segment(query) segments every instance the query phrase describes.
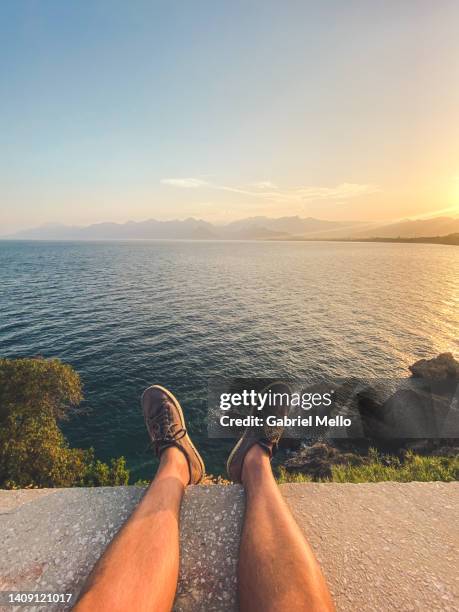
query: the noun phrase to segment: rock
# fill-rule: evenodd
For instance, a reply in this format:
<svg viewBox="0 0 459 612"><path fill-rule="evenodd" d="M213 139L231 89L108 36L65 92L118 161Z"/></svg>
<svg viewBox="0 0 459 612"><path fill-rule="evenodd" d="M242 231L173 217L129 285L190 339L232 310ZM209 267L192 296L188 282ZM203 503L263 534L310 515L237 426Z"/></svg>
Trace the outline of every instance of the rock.
<svg viewBox="0 0 459 612"><path fill-rule="evenodd" d="M392 395L383 403L379 404L364 396L359 398L359 407L366 437L372 441L381 440L398 442L399 447L404 447L406 441L412 439L426 439L455 438L459 437L459 411L451 395L436 395L429 390L415 389L401 389Z"/></svg>
<svg viewBox="0 0 459 612"><path fill-rule="evenodd" d="M457 446L452 444L449 446L441 446L438 448L434 449L431 453L431 455L435 456L446 457L455 457L459 456L459 446Z"/></svg>
<svg viewBox="0 0 459 612"><path fill-rule="evenodd" d="M409 439L424 439L457 438L459 434L459 364L450 353L444 353L431 360L420 360L410 367L413 377L398 381L399 388L384 398L385 394L384 385L370 385L358 394L358 409L362 422L365 437L370 440L391 441L401 449Z"/></svg>
<svg viewBox="0 0 459 612"><path fill-rule="evenodd" d="M328 444L317 442L311 446L303 448L292 457L284 462L285 469L289 472L298 472L310 476L315 479L331 478L332 473L331 466L339 464L345 464L360 465L365 462L365 458L359 456L353 453L342 453L336 448Z"/></svg>
<svg viewBox="0 0 459 612"><path fill-rule="evenodd" d="M391 438L395 439L418 438L434 438L439 436L439 424L434 411L430 394L408 389L401 389L394 394L384 403L379 412L379 414L386 427L386 435Z"/></svg>
<svg viewBox="0 0 459 612"><path fill-rule="evenodd" d="M459 381L459 361L457 361L451 353L443 353L430 360L422 359L409 366L411 372L413 377L420 378L431 381L443 381L450 380Z"/></svg>
<svg viewBox="0 0 459 612"><path fill-rule="evenodd" d="M382 402L375 398L372 389L358 393L358 404L359 412L363 427L364 434L366 438L372 441L391 437L391 430L389 424L386 422Z"/></svg>

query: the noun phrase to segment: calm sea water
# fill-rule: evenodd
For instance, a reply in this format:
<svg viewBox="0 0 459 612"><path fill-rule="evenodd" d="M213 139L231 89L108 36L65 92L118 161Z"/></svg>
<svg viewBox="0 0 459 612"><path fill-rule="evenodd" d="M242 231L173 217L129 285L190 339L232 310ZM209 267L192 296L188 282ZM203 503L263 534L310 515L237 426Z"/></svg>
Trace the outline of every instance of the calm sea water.
<svg viewBox="0 0 459 612"><path fill-rule="evenodd" d="M205 426L207 378L216 375L305 378L353 375L384 377L405 375L407 366L418 358L434 356L441 351L458 351L459 248L440 245L252 242L155 242L46 243L42 242L0 242L0 355L8 357L38 355L58 357L71 364L81 374L85 390L85 412L64 426L72 445L93 446L102 460L124 453L135 478L151 474L151 456L139 406L140 393L147 385L157 382L170 387L182 402L194 436L211 471L221 472L228 445L207 438Z"/></svg>

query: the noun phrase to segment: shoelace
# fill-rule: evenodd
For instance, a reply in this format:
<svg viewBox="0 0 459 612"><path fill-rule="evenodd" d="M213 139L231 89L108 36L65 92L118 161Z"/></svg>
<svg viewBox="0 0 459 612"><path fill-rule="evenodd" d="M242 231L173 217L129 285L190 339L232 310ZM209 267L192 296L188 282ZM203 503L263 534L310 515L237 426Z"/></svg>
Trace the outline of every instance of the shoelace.
<svg viewBox="0 0 459 612"><path fill-rule="evenodd" d="M176 428L176 423L171 422L169 408L164 403L162 407L154 417L149 416L148 420L151 431L154 437L154 441L156 445L161 445L162 443L174 441L181 439L186 435L186 429L182 428Z"/></svg>

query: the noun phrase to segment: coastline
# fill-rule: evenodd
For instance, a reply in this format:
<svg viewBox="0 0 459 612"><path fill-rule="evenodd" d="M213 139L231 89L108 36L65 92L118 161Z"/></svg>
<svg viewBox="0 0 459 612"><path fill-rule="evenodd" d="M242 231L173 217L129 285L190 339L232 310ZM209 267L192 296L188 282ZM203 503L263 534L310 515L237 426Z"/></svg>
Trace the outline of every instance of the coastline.
<svg viewBox="0 0 459 612"><path fill-rule="evenodd" d="M459 246L459 233L444 236L424 237L409 238L407 237L382 237L360 238L305 238L299 237L283 238L282 241L291 242L322 242L367 243L385 243L430 244L437 244L451 246ZM281 240L271 239L275 241L281 241Z"/></svg>

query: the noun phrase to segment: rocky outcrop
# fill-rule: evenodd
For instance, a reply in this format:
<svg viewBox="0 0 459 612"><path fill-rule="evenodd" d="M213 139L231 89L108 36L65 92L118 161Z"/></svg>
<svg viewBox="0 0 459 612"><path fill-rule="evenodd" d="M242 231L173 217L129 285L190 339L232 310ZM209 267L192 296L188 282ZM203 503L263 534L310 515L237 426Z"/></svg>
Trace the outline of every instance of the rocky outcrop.
<svg viewBox="0 0 459 612"><path fill-rule="evenodd" d="M342 464L358 465L366 462L368 447L374 447L381 452L396 455L402 458L407 448L422 454L441 454L441 449L453 449L459 447L459 363L451 353L444 353L430 360L422 359L410 366L412 376L398 381L382 381L365 385L355 396L355 404L353 408L353 424L357 423L347 439L334 438L326 431L327 443L309 441L309 445L300 449L282 463L288 472L298 472L311 476L314 480L330 478L333 465ZM347 387L343 386L341 396L345 399L351 395L352 380Z"/></svg>
<svg viewBox="0 0 459 612"><path fill-rule="evenodd" d="M451 398L442 396L435 398L429 389L405 389L397 391L386 400L382 402L371 401L364 393L359 398L359 409L364 425L365 434L369 440L391 440L398 441L402 445L403 440L410 439L448 437L444 431L446 418L451 405Z"/></svg>
<svg viewBox="0 0 459 612"><path fill-rule="evenodd" d="M412 373L413 377L420 378L431 381L445 381L449 380L454 381L459 381L459 361L457 361L451 353L443 353L430 360L422 359L409 366L409 369Z"/></svg>
<svg viewBox="0 0 459 612"><path fill-rule="evenodd" d="M352 452L342 452L337 448L329 444L318 442L310 446L304 447L283 463L284 468L291 473L301 473L310 476L315 480L331 478L332 474L332 466L340 464L361 465L366 461L365 457Z"/></svg>
<svg viewBox="0 0 459 612"><path fill-rule="evenodd" d="M413 377L400 381L399 388L386 399L373 387L359 394L359 411L366 437L370 439L386 439L399 440L402 447L407 439L434 439L459 437L459 408L458 404L459 382L459 363L451 353L444 353L430 360L421 359L409 367Z"/></svg>

